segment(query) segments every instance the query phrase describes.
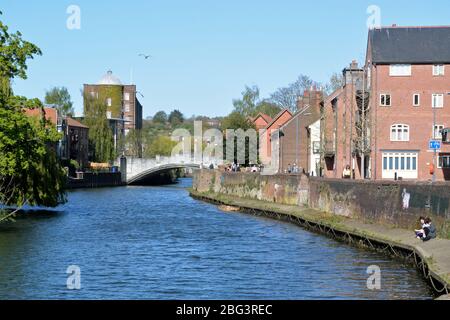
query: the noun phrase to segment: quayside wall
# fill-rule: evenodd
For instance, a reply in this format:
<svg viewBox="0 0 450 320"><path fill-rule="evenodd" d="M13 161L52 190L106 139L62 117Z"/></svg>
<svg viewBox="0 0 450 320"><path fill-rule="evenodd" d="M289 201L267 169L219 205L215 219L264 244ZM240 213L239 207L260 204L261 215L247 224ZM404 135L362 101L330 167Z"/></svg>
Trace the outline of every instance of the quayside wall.
<svg viewBox="0 0 450 320"><path fill-rule="evenodd" d="M341 216L360 219L365 222L383 224L401 228L416 228L418 216L431 216L441 237L450 238L450 183L440 183L397 181L366 181L335 179L326 179L301 175L276 175L266 176L255 173L232 173L215 170L201 170L194 173L193 190L203 193L207 192L235 196L248 199L260 200L282 204L295 205L311 208Z"/></svg>

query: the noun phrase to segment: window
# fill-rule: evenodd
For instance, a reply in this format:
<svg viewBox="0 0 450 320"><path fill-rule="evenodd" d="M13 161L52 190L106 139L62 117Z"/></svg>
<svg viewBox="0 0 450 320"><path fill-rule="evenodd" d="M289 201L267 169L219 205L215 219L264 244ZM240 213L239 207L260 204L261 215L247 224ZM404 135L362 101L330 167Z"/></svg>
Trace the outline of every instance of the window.
<svg viewBox="0 0 450 320"><path fill-rule="evenodd" d="M438 158L438 168L450 168L450 155L446 154L448 155L439 155Z"/></svg>
<svg viewBox="0 0 450 320"><path fill-rule="evenodd" d="M106 113L107 119L111 119L112 118L112 114L111 111L107 111Z"/></svg>
<svg viewBox="0 0 450 320"><path fill-rule="evenodd" d="M129 101L130 99L130 93L126 92L124 94L124 99L125 101Z"/></svg>
<svg viewBox="0 0 450 320"><path fill-rule="evenodd" d="M380 94L380 106L391 106L391 95L389 94Z"/></svg>
<svg viewBox="0 0 450 320"><path fill-rule="evenodd" d="M396 152L392 151L393 152L383 152L382 157L382 179L391 179L395 178L395 173L397 173L397 177L401 177L407 179L415 179L418 177L418 173L417 169L418 165L418 153L410 151L400 151Z"/></svg>
<svg viewBox="0 0 450 320"><path fill-rule="evenodd" d="M320 152L320 141L313 141L313 154L319 154Z"/></svg>
<svg viewBox="0 0 450 320"><path fill-rule="evenodd" d="M433 68L433 76L444 76L445 72L445 66L443 65L434 65Z"/></svg>
<svg viewBox="0 0 450 320"><path fill-rule="evenodd" d="M112 106L112 99L111 98L107 98L107 106L110 107Z"/></svg>
<svg viewBox="0 0 450 320"><path fill-rule="evenodd" d="M411 76L411 65L407 64L398 64L394 65L390 65L390 76Z"/></svg>
<svg viewBox="0 0 450 320"><path fill-rule="evenodd" d="M130 112L130 104L129 103L125 103L125 112Z"/></svg>
<svg viewBox="0 0 450 320"><path fill-rule="evenodd" d="M444 125L436 125L435 124L434 129L432 132L432 138L435 139L442 139L442 130L444 129Z"/></svg>
<svg viewBox="0 0 450 320"><path fill-rule="evenodd" d="M391 141L409 141L409 126L404 124L395 124L391 126Z"/></svg>
<svg viewBox="0 0 450 320"><path fill-rule="evenodd" d="M444 95L442 94L433 94L432 97L432 107L435 108L443 108L444 100Z"/></svg>
<svg viewBox="0 0 450 320"><path fill-rule="evenodd" d="M420 94L414 94L413 97L413 106L417 107L420 106Z"/></svg>

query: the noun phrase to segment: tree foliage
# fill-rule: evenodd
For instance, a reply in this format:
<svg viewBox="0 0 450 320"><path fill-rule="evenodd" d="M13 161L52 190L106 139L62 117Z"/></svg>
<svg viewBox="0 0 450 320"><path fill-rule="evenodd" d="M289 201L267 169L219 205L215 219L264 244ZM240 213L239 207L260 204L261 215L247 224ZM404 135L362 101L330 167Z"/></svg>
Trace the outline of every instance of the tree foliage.
<svg viewBox="0 0 450 320"><path fill-rule="evenodd" d="M234 112L239 113L245 117L254 116L257 112L257 108L259 101L260 91L257 86L251 86L253 87L246 86L244 91L240 94L243 96L239 99L233 99Z"/></svg>
<svg viewBox="0 0 450 320"><path fill-rule="evenodd" d="M60 115L65 116L74 116L73 103L71 100L71 97L66 87L55 87L50 90L46 92L45 99L46 104L54 105Z"/></svg>
<svg viewBox="0 0 450 320"><path fill-rule="evenodd" d="M114 145L114 139L112 131L109 125L109 121L107 118L107 106L105 102L100 100L85 93L84 97L85 109L85 117L84 122L89 128L89 142L94 152L93 159L97 162L107 162L111 161L115 158Z"/></svg>
<svg viewBox="0 0 450 320"><path fill-rule="evenodd" d="M298 97L303 96L304 91L309 89L313 87L319 88L321 85L313 80L309 77L305 75L300 75L297 80L285 87L280 88L270 96L269 101L277 105L281 108L287 108L293 112L297 111L297 103Z"/></svg>
<svg viewBox="0 0 450 320"><path fill-rule="evenodd" d="M169 115L168 119L169 123L173 126L176 126L182 124L184 121L184 117L182 113L178 110L173 110Z"/></svg>
<svg viewBox="0 0 450 320"><path fill-rule="evenodd" d="M329 95L343 86L344 86L344 78L342 74L336 72L332 74L329 81L325 87L325 94L328 95Z"/></svg>
<svg viewBox="0 0 450 320"><path fill-rule="evenodd" d="M168 122L168 116L166 112L162 111L159 111L154 115L153 120L154 123L165 124Z"/></svg>
<svg viewBox="0 0 450 320"><path fill-rule="evenodd" d="M152 158L158 155L163 156L170 156L173 148L177 145L177 142L171 140L171 138L167 136L157 136L148 144L144 150L144 156Z"/></svg>
<svg viewBox="0 0 450 320"><path fill-rule="evenodd" d="M128 133L125 138L125 140L126 148L125 148L127 157L128 156L137 157L141 157L142 155L142 131L138 129L130 129Z"/></svg>
<svg viewBox="0 0 450 320"><path fill-rule="evenodd" d="M66 200L64 190L65 174L58 162L55 150L56 144L60 137L54 125L45 119L42 103L37 99L28 100L24 97L13 96L10 84L12 79L18 77L23 79L27 78L26 72L27 68L26 61L41 53L40 49L33 44L22 39L20 32L10 34L7 27L0 20L0 203L6 206L19 208L25 204L43 206L54 207ZM24 110L39 108L43 117L36 118L28 117ZM10 212L3 212L0 218L0 222L12 216Z"/></svg>
<svg viewBox="0 0 450 320"><path fill-rule="evenodd" d="M222 131L226 130L227 129L235 129L233 130L241 129L246 130L252 128L254 128L253 124L248 120L248 117L237 111L233 111L233 112L228 115L228 116L224 118L221 124Z"/></svg>

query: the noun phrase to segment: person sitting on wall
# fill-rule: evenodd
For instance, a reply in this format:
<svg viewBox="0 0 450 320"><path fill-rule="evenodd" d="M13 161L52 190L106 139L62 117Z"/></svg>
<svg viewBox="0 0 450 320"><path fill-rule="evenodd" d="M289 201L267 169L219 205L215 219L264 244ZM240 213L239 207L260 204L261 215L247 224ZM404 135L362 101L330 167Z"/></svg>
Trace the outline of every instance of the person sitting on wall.
<svg viewBox="0 0 450 320"><path fill-rule="evenodd" d="M416 229L415 232L417 238L420 239L423 237L424 233L424 228L429 226L427 225L425 225L425 217L421 216L419 219L419 222L421 226L421 229Z"/></svg>
<svg viewBox="0 0 450 320"><path fill-rule="evenodd" d="M351 170L350 165L348 165L344 168L343 173L343 178L346 179L350 179L351 177Z"/></svg>
<svg viewBox="0 0 450 320"><path fill-rule="evenodd" d="M425 221L425 223L427 226L423 228L424 232L424 233L421 239L425 242L430 240L436 238L437 234L436 233L436 229L432 222L430 218L426 218Z"/></svg>

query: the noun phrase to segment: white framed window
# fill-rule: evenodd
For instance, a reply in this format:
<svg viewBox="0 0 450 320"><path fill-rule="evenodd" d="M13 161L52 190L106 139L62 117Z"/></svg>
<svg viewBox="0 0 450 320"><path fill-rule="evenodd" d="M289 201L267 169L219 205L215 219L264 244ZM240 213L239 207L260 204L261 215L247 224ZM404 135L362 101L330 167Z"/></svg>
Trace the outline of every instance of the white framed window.
<svg viewBox="0 0 450 320"><path fill-rule="evenodd" d="M445 74L445 66L443 65L433 65L433 76L444 76Z"/></svg>
<svg viewBox="0 0 450 320"><path fill-rule="evenodd" d="M434 125L434 129L432 131L432 138L435 139L442 139L442 130L444 129L444 125L437 124L439 125Z"/></svg>
<svg viewBox="0 0 450 320"><path fill-rule="evenodd" d="M112 106L112 99L111 98L107 98L107 106L110 107Z"/></svg>
<svg viewBox="0 0 450 320"><path fill-rule="evenodd" d="M130 104L129 103L125 103L125 112L130 112Z"/></svg>
<svg viewBox="0 0 450 320"><path fill-rule="evenodd" d="M124 99L125 101L129 101L130 99L130 93L129 92L125 92L124 95Z"/></svg>
<svg viewBox="0 0 450 320"><path fill-rule="evenodd" d="M420 106L420 94L414 94L413 97L413 106L416 107Z"/></svg>
<svg viewBox="0 0 450 320"><path fill-rule="evenodd" d="M438 156L438 160L437 167L440 168L450 168L450 154L439 154Z"/></svg>
<svg viewBox="0 0 450 320"><path fill-rule="evenodd" d="M410 64L393 64L395 65L390 65L390 76L411 76L412 72L412 69Z"/></svg>
<svg viewBox="0 0 450 320"><path fill-rule="evenodd" d="M444 104L444 95L442 94L432 94L432 108L443 108Z"/></svg>
<svg viewBox="0 0 450 320"><path fill-rule="evenodd" d="M405 179L417 179L418 175L418 153L413 151L394 151L390 152L382 152L382 179L394 179L397 172L397 177L401 177Z"/></svg>
<svg viewBox="0 0 450 320"><path fill-rule="evenodd" d="M380 94L380 106L391 106L391 95L389 94Z"/></svg>
<svg viewBox="0 0 450 320"><path fill-rule="evenodd" d="M106 114L107 119L111 119L112 118L112 114L111 111L107 111Z"/></svg>
<svg viewBox="0 0 450 320"><path fill-rule="evenodd" d="M395 142L396 141L409 141L409 125L401 124L395 124L391 126L391 131L390 140Z"/></svg>

